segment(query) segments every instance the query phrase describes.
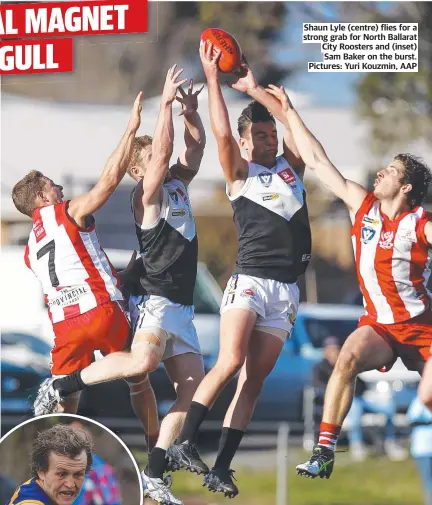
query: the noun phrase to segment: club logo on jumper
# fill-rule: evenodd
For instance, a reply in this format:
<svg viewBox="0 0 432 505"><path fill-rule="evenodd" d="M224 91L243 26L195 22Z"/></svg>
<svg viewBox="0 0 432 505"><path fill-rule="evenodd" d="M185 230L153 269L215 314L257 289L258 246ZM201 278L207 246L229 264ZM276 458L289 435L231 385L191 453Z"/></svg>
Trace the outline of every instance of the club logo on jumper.
<svg viewBox="0 0 432 505"><path fill-rule="evenodd" d="M169 194L172 199L175 203L176 204L180 203L179 202L179 197L177 193L175 192L170 191Z"/></svg>
<svg viewBox="0 0 432 505"><path fill-rule="evenodd" d="M364 244L368 244L374 237L376 233L376 230L373 229L368 227L362 227L361 232L361 242Z"/></svg>
<svg viewBox="0 0 432 505"><path fill-rule="evenodd" d="M414 243L418 242L417 241L417 237L415 231L416 230L406 229L401 229L399 230L398 231L398 237L403 241Z"/></svg>
<svg viewBox="0 0 432 505"><path fill-rule="evenodd" d="M261 172L258 176L260 182L264 187L268 187L271 185L272 181L272 174L268 172Z"/></svg>
<svg viewBox="0 0 432 505"><path fill-rule="evenodd" d="M394 236L394 232L392 231L388 231L390 232L382 232L380 237L379 246L384 249L391 249L393 246Z"/></svg>
<svg viewBox="0 0 432 505"><path fill-rule="evenodd" d="M255 296L255 294L253 290L249 288L242 290L241 296L246 297L254 298Z"/></svg>
<svg viewBox="0 0 432 505"><path fill-rule="evenodd" d="M376 218L372 218L366 215L365 215L362 220L363 224L369 224L376 225L380 223L380 220Z"/></svg>
<svg viewBox="0 0 432 505"><path fill-rule="evenodd" d="M186 214L185 210L181 209L183 210L177 210L172 212L172 217L182 217Z"/></svg>
<svg viewBox="0 0 432 505"><path fill-rule="evenodd" d="M177 193L180 194L180 195L187 206L189 206L189 201L187 195L179 188L176 189Z"/></svg>
<svg viewBox="0 0 432 505"><path fill-rule="evenodd" d="M303 254L302 257L302 262L307 262L311 260L311 254Z"/></svg>
<svg viewBox="0 0 432 505"><path fill-rule="evenodd" d="M275 193L272 194L264 195L262 198L263 201L268 201L275 200L279 199L279 194Z"/></svg>
<svg viewBox="0 0 432 505"><path fill-rule="evenodd" d="M295 176L293 172L290 168L287 168L277 174L284 182L291 185L292 184L296 182L296 180Z"/></svg>
<svg viewBox="0 0 432 505"><path fill-rule="evenodd" d="M43 239L46 235L45 228L44 230L43 224L41 219L38 219L35 223L33 229L35 236L37 242L38 242Z"/></svg>

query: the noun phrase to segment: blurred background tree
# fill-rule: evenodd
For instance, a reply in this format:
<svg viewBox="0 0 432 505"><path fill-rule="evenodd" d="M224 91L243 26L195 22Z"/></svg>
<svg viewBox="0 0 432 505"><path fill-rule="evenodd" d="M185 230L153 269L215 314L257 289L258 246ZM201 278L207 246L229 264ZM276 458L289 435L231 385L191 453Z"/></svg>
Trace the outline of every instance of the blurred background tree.
<svg viewBox="0 0 432 505"><path fill-rule="evenodd" d="M300 7L314 22L343 22L418 23L418 51L419 67L418 72L400 72L364 73L356 86L358 98L357 105L357 112L362 119L367 119L369 123L371 148L376 155L385 156L390 152L401 151L413 141L422 139L429 143L432 136L432 28L430 22L432 18L432 2L336 2L331 4L327 2L301 3Z"/></svg>

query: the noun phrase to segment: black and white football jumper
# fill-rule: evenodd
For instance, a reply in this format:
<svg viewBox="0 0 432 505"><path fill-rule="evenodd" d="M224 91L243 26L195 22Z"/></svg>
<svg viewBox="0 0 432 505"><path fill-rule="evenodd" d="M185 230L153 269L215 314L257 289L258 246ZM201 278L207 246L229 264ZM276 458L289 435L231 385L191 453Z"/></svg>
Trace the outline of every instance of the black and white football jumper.
<svg viewBox="0 0 432 505"><path fill-rule="evenodd" d="M162 185L162 201L159 219L150 228L144 228L137 222L134 213L135 227L140 249L140 253L143 259L146 275L141 278L141 284L148 295L158 295L167 298L173 302L185 305L193 305L193 295L197 272L198 246L195 223L186 186L175 178Z"/></svg>
<svg viewBox="0 0 432 505"><path fill-rule="evenodd" d="M236 265L237 273L293 284L305 272L311 256L311 235L304 184L282 155L278 156L275 167L269 168L250 162L248 177L240 193L232 197L228 193L234 212L234 219L239 239L239 247Z"/></svg>

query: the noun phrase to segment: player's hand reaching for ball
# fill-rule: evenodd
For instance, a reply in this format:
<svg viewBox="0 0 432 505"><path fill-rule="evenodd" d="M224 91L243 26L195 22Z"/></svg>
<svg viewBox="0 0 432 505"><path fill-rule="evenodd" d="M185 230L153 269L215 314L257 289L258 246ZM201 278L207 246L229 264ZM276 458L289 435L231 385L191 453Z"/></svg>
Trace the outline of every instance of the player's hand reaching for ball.
<svg viewBox="0 0 432 505"><path fill-rule="evenodd" d="M205 42L201 41L200 43L199 52L203 67L207 80L212 79L218 79L218 61L222 54L220 50L215 47L212 43L207 41Z"/></svg>
<svg viewBox="0 0 432 505"><path fill-rule="evenodd" d="M258 84L254 76L252 71L249 66L244 55L241 64L240 69L235 72L236 80L231 83L226 82L228 86L236 90L241 92L248 93L252 91L257 88Z"/></svg>
<svg viewBox="0 0 432 505"><path fill-rule="evenodd" d="M138 129L140 125L141 119L142 106L141 102L142 100L143 92L141 91L137 96L134 102L130 117L130 119L128 125L128 129L133 132L135 133Z"/></svg>
<svg viewBox="0 0 432 505"><path fill-rule="evenodd" d="M204 88L203 84L200 89L194 92L193 91L193 78L189 82L187 94L180 85L178 89L182 96L181 98L177 96L176 100L181 103L182 107L182 111L178 114L179 116L183 115L187 118L197 111L198 107L198 96Z"/></svg>
<svg viewBox="0 0 432 505"><path fill-rule="evenodd" d="M284 86L277 87L277 86L270 84L269 83L269 87L265 89L267 90L265 91L271 94L277 98L281 103L283 111L286 113L288 110L293 108L292 104L288 96L284 87Z"/></svg>
<svg viewBox="0 0 432 505"><path fill-rule="evenodd" d="M182 86L188 80L185 79L178 81L177 80L183 71L185 69L176 70L177 65L175 63L168 71L164 87L162 94L162 103L172 104L176 97L177 92L178 88Z"/></svg>

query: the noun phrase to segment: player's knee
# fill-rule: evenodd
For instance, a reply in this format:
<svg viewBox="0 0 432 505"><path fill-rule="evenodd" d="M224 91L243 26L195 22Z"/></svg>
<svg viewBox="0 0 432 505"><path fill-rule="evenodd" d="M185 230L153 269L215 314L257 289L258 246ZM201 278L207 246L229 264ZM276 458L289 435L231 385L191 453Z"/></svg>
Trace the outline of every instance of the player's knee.
<svg viewBox="0 0 432 505"><path fill-rule="evenodd" d="M188 402L190 404L195 393L203 377L194 377L182 382L178 384L176 391L177 401L179 401L183 404Z"/></svg>
<svg viewBox="0 0 432 505"><path fill-rule="evenodd" d="M131 350L132 360L130 376L134 376L148 373L154 371L158 366L161 361L165 348L165 339L151 333L146 333L148 334L141 335L133 341Z"/></svg>
<svg viewBox="0 0 432 505"><path fill-rule="evenodd" d="M339 355L333 372L351 378L355 377L358 373L360 365L358 358L352 350L348 350L342 349Z"/></svg>
<svg viewBox="0 0 432 505"><path fill-rule="evenodd" d="M157 353L152 349L147 346L144 342L142 345L136 347L131 351L132 359L131 365L128 374L132 377L137 376L151 372L155 370L160 363L160 359Z"/></svg>
<svg viewBox="0 0 432 505"><path fill-rule="evenodd" d="M242 387L242 391L250 397L250 398L255 399L260 395L264 382L265 378L257 376L258 377L248 377L244 383Z"/></svg>
<svg viewBox="0 0 432 505"><path fill-rule="evenodd" d="M217 367L221 375L222 375L226 378L231 378L235 376L241 369L245 361L245 357L240 355L232 354L234 355L219 357L219 358L215 367Z"/></svg>

